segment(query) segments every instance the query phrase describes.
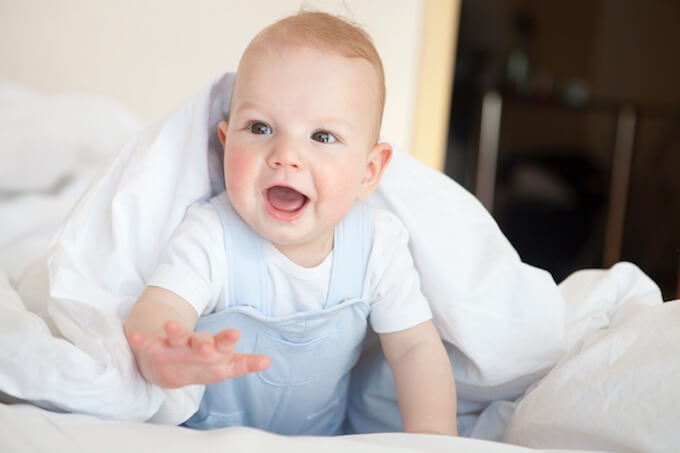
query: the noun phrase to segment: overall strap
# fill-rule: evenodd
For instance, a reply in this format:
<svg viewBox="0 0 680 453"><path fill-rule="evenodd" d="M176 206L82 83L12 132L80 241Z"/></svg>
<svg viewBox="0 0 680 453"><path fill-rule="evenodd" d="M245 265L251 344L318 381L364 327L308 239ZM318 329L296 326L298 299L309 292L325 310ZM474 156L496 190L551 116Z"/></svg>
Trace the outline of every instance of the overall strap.
<svg viewBox="0 0 680 453"><path fill-rule="evenodd" d="M355 202L352 208L342 221L335 227L333 257L331 274L325 307L329 308L340 303L345 300L361 297L373 240L373 222L369 208L364 202Z"/></svg>
<svg viewBox="0 0 680 453"><path fill-rule="evenodd" d="M262 238L245 223L232 206L225 191L214 197L210 201L217 211L223 226L225 251L227 259L229 306L247 305L252 306L260 312L266 315L270 315L269 305L270 295L269 282L262 244Z"/></svg>

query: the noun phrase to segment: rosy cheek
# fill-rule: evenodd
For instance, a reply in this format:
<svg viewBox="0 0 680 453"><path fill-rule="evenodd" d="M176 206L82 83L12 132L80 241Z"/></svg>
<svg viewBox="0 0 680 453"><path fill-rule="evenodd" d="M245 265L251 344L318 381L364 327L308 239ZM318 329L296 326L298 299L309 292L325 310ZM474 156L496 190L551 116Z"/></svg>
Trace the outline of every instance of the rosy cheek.
<svg viewBox="0 0 680 453"><path fill-rule="evenodd" d="M251 165L250 159L248 159L245 153L235 152L231 152L227 154L225 161L225 174L229 177L233 179L238 179L248 174L248 169Z"/></svg>

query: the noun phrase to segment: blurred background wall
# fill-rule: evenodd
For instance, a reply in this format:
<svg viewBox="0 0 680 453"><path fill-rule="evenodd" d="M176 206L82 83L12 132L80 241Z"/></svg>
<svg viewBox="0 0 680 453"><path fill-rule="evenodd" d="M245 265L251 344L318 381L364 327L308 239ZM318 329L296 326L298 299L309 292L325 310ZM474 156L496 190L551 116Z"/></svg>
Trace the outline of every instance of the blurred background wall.
<svg viewBox="0 0 680 453"><path fill-rule="evenodd" d="M79 91L107 94L123 102L144 121L150 121L167 113L224 71L235 71L242 51L251 38L263 27L304 7L340 14L362 25L372 37L385 65L387 93L383 135L404 149L411 150L414 120L420 86L433 86L421 77L421 48L425 29L445 27L445 33L434 31L447 37L439 47L445 55L431 60L436 67L424 77L435 77L448 94L456 27L451 27L459 0L370 0L197 0L0 0L0 78L48 92ZM442 161L448 106L447 101L442 104L443 111L429 114L442 119L441 148L436 152ZM431 17L446 18L432 26L425 24L428 4L440 12L438 16L429 13Z"/></svg>

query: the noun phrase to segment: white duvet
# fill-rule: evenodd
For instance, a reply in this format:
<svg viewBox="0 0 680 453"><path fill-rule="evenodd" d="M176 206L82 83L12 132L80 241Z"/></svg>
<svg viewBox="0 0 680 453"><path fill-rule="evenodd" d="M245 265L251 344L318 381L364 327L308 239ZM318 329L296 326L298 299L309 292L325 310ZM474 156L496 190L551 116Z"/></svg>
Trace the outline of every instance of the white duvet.
<svg viewBox="0 0 680 453"><path fill-rule="evenodd" d="M423 166L405 154L397 153L373 202L398 214L410 230L412 251L440 331L449 348L458 385L461 431L468 435L543 448L567 447L609 450L670 451L680 443L675 427L680 426L680 389L670 384L680 373L680 306L677 302L662 304L659 289L637 267L624 262L609 270L588 270L573 275L558 287L547 273L523 263L479 203L451 180ZM57 232L47 255L43 255L47 235L53 231L98 166L52 166L53 172L72 172L64 186L24 187L13 190L0 187L0 281L0 391L43 407L127 421L159 420L178 423L196 408L191 392L159 390L139 377L121 330L121 322L152 271L160 251L189 204L221 189L219 157L214 146L214 124L226 114L232 77L228 75L209 86L172 115L144 130L124 147L112 165L97 180ZM135 121L122 115L114 122L107 118L108 128L123 135L135 129ZM0 420L26 413L3 405ZM13 149L4 147L0 168L8 168ZM14 143L6 132L7 123L0 123L0 141ZM103 162L109 154L103 153L92 162ZM28 229L43 221L42 230ZM100 104L101 111L114 111Z"/></svg>

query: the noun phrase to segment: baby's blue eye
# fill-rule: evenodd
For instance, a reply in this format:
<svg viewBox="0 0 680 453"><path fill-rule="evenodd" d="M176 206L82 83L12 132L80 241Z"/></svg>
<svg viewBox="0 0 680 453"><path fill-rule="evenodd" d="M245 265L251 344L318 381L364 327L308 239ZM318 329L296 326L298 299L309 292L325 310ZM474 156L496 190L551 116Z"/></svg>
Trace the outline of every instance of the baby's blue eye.
<svg viewBox="0 0 680 453"><path fill-rule="evenodd" d="M337 141L336 137L332 134L330 132L324 131L320 131L313 133L311 137L312 139L318 142L325 143L332 143Z"/></svg>
<svg viewBox="0 0 680 453"><path fill-rule="evenodd" d="M261 122L255 122L250 125L250 131L254 134L263 135L267 135L272 133L272 129L266 124Z"/></svg>

